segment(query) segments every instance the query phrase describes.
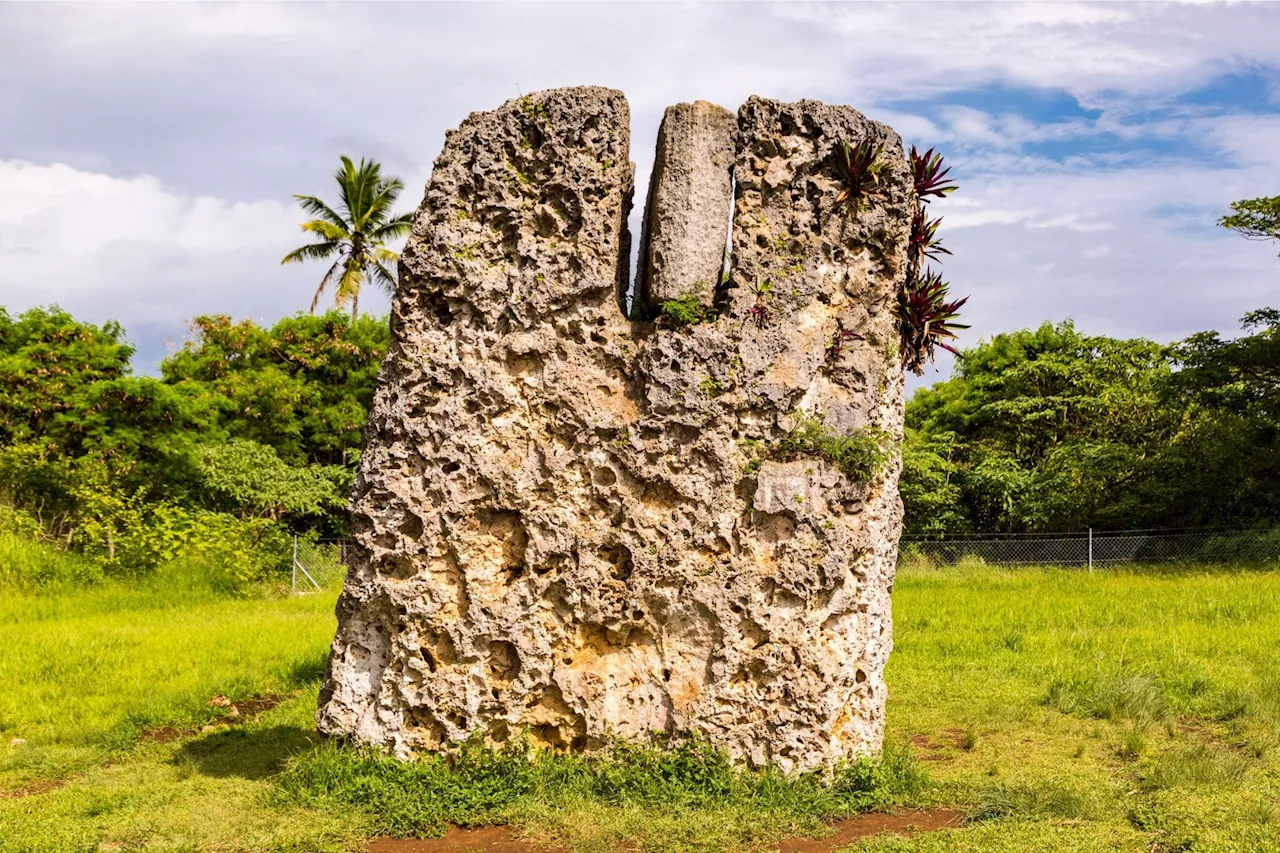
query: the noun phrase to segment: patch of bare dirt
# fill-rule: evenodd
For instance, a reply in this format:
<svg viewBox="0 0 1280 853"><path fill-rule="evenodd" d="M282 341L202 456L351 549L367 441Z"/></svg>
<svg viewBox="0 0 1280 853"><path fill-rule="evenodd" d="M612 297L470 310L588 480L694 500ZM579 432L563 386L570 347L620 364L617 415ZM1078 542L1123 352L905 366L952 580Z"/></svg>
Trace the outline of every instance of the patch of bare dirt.
<svg viewBox="0 0 1280 853"><path fill-rule="evenodd" d="M553 853L557 848L542 848L516 838L508 826L490 826L470 829L450 827L443 837L426 839L403 839L381 838L371 841L366 848L367 853Z"/></svg>
<svg viewBox="0 0 1280 853"><path fill-rule="evenodd" d="M15 799L42 794L63 787L69 780L64 778L59 780L45 780L37 781L16 790L0 791L0 799Z"/></svg>
<svg viewBox="0 0 1280 853"><path fill-rule="evenodd" d="M1185 718L1178 721L1177 728L1180 733L1210 746L1220 747L1242 755L1247 755L1246 746L1241 743L1226 739L1202 723L1192 718Z"/></svg>
<svg viewBox="0 0 1280 853"><path fill-rule="evenodd" d="M910 738L911 745L917 750L919 758L924 761L946 761L951 757L944 752L944 746L931 740L927 735L917 734Z"/></svg>
<svg viewBox="0 0 1280 853"><path fill-rule="evenodd" d="M903 835L960 827L963 821L963 814L954 808L909 810L893 813L870 813L832 823L833 834L824 838L809 838L799 837L788 839L771 848L779 853L827 853L852 844L860 839L885 834ZM542 848L516 838L509 827L495 826L473 829L450 828L443 837L432 839L403 839L381 838L371 841L366 848L367 853L559 853L558 848Z"/></svg>
<svg viewBox="0 0 1280 853"><path fill-rule="evenodd" d="M199 727L179 728L167 726L146 730L139 735L139 740L166 744L202 733L208 733L220 727L229 727L244 723L276 707L288 699L301 694L301 690L288 694L279 694L257 695L248 699L232 701L225 696L213 696L207 703L210 707L226 709L222 715L211 720Z"/></svg>

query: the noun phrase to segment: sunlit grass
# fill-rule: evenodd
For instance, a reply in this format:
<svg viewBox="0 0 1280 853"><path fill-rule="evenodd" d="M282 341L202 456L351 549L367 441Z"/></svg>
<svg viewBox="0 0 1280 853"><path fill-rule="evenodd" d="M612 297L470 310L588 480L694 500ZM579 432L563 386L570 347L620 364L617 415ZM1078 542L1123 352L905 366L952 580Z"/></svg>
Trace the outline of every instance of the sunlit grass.
<svg viewBox="0 0 1280 853"><path fill-rule="evenodd" d="M42 594L0 593L0 682L12 688L0 692L0 744L17 738L27 742L20 750L0 750L0 786L15 783L13 777L55 777L129 747L142 731L163 726L192 730L226 712L207 703L215 694L237 699L289 692L319 678L334 629L333 593L293 597L228 598L179 575L162 575L147 582L130 585L114 583Z"/></svg>
<svg viewBox="0 0 1280 853"><path fill-rule="evenodd" d="M43 778L61 785L23 797L0 797L0 851L92 850L96 846L149 850L360 850L368 833L431 833L445 821L506 821L532 840L582 851L764 850L783 833L821 831L820 820L871 804L958 804L972 815L966 827L911 837L866 839L853 849L896 851L1249 851L1280 851L1280 667L1280 573L1247 570L1105 571L974 567L900 571L894 595L896 648L889 664L889 742L914 742L915 763L901 753L899 769L845 803L825 789L736 777L713 762L664 771L637 759L617 770L565 758L531 768L509 764L471 777L430 762L408 767L315 739L313 717L318 675L333 629L333 595L232 600L177 582L167 590L113 587L43 596L0 594L0 677L10 689L0 696L0 788L38 790ZM202 733L200 724L223 712L207 705L210 695L243 696L283 692L288 701L250 722ZM166 724L189 733L173 743L156 743L137 734ZM924 787L893 781L918 777L908 767L922 768L931 781Z"/></svg>

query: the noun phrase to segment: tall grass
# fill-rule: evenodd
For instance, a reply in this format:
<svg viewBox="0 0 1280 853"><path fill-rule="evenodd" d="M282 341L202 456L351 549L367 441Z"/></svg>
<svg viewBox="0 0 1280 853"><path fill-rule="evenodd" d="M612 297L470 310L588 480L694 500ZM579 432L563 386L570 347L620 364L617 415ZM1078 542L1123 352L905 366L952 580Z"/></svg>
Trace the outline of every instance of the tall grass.
<svg viewBox="0 0 1280 853"><path fill-rule="evenodd" d="M54 545L11 530L0 529L0 589L34 590L55 587L91 585L103 580L103 570L94 563Z"/></svg>
<svg viewBox="0 0 1280 853"><path fill-rule="evenodd" d="M1003 703L1040 704L1077 716L1112 721L1140 719L1158 721L1181 716L1226 719L1248 710L1251 715L1280 720L1280 670L1274 664L1280 628L1280 576L1266 571L1185 569L1177 571L1131 567L1089 574L1069 569L1012 569L972 567L966 570L914 570L901 573L895 591L896 644L888 671L900 694L920 695L932 684L949 683L943 704L973 706L980 696Z"/></svg>

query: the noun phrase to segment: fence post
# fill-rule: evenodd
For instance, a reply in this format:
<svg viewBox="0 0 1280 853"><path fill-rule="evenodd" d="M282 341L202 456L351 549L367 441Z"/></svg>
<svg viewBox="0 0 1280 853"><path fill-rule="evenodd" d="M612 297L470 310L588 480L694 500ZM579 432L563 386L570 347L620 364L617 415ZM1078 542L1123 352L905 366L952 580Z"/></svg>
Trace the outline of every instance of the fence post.
<svg viewBox="0 0 1280 853"><path fill-rule="evenodd" d="M296 533L293 537L293 549L291 567L291 593L296 593L296 579L298 562L297 557L298 546Z"/></svg>
<svg viewBox="0 0 1280 853"><path fill-rule="evenodd" d="M1088 530L1088 570L1091 575L1093 572L1093 532L1091 526Z"/></svg>

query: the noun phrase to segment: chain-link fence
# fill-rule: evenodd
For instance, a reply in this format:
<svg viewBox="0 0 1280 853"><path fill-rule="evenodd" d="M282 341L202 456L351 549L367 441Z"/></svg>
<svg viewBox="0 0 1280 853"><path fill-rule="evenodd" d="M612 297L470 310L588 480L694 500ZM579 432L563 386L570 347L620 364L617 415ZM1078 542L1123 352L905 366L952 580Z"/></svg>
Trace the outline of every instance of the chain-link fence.
<svg viewBox="0 0 1280 853"><path fill-rule="evenodd" d="M1091 531L1037 534L972 534L943 537L915 535L903 535L900 548L900 562L922 561L946 566L973 558L989 564L1020 565L1102 566L1120 563L1200 562L1205 563L1280 563L1280 527L1272 529L1214 529ZM295 537L291 588L296 592L312 592L340 585L346 575L347 561L353 544L351 539L314 539Z"/></svg>
<svg viewBox="0 0 1280 853"><path fill-rule="evenodd" d="M291 589L297 593L328 589L342 583L346 575L347 561L352 544L350 539L311 539L306 537L294 536L293 561L291 576Z"/></svg>
<svg viewBox="0 0 1280 853"><path fill-rule="evenodd" d="M900 550L902 561L921 560L942 564L952 564L967 559L977 559L990 564L1092 566L1121 563L1198 562L1221 563L1262 563L1280 560L1280 529L1229 530L1202 528L1202 529L1097 531L1039 534L974 534L942 538L930 536L903 536Z"/></svg>

